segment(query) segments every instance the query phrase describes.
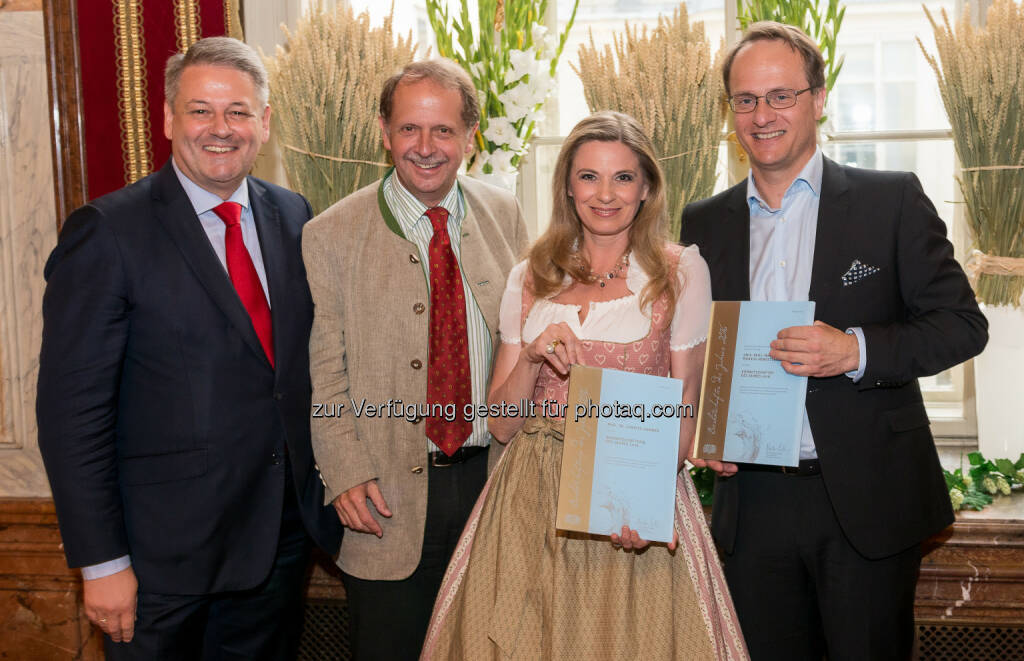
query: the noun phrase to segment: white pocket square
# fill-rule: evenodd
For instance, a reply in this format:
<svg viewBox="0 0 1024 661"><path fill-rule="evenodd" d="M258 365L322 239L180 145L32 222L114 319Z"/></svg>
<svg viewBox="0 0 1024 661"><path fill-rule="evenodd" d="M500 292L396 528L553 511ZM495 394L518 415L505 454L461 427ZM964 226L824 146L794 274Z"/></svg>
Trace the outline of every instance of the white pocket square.
<svg viewBox="0 0 1024 661"><path fill-rule="evenodd" d="M849 268L843 275L841 279L844 287L854 284L865 278L879 271L880 267L874 266L864 263L859 260L854 259Z"/></svg>

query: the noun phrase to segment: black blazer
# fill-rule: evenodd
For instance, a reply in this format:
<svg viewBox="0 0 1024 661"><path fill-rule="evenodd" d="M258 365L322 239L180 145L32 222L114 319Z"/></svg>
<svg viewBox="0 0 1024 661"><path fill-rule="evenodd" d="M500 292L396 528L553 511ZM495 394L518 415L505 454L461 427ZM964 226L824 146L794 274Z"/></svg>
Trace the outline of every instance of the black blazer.
<svg viewBox="0 0 1024 661"><path fill-rule="evenodd" d="M841 330L855 326L863 327L866 344L866 372L857 385L844 375L809 379L806 406L828 494L843 530L855 548L868 558L884 557L910 547L952 523L953 515L916 377L938 373L979 353L987 343L987 321L979 310L964 273L956 261L944 225L913 174L843 167L825 158L809 297L816 302L816 318ZM749 213L745 180L721 194L686 206L683 213L681 241L698 245L709 266L714 300L749 300ZM740 476L717 480L712 519L716 539L728 553L734 546ZM844 286L842 277L856 260L880 270Z"/></svg>
<svg viewBox="0 0 1024 661"><path fill-rule="evenodd" d="M143 589L156 593L199 594L254 587L267 576L276 553L282 510L286 464L291 466L304 521L313 538L330 553L337 550L342 532L332 508L323 506L323 488L313 462L309 430L311 386L308 371L308 342L313 310L300 252L301 229L312 213L304 197L250 177L249 194L266 269L272 315L276 370L268 362L249 318L169 162L161 170L125 188L102 197L70 214L45 268L44 322L37 401L39 444L50 480L69 566L95 565L129 553Z"/></svg>

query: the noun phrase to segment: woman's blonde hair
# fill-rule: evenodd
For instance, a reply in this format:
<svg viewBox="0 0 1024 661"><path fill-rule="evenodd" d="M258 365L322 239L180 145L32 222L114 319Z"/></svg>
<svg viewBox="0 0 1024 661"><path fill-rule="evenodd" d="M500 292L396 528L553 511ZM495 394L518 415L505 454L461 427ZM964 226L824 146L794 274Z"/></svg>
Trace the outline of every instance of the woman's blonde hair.
<svg viewBox="0 0 1024 661"><path fill-rule="evenodd" d="M553 179L553 207L549 227L531 248L528 256L529 268L528 287L538 299L560 291L566 274L580 282L590 281L590 266L582 254L577 254L583 238L582 224L569 193L569 181L575 156L581 146L590 141L619 142L630 148L637 157L648 192L628 230L632 264L639 265L650 279L640 295L641 309L667 294L673 302L677 294L676 281L665 252L666 202L663 177L650 140L635 119L626 114L612 111L601 111L593 114L577 124L564 142L556 163Z"/></svg>

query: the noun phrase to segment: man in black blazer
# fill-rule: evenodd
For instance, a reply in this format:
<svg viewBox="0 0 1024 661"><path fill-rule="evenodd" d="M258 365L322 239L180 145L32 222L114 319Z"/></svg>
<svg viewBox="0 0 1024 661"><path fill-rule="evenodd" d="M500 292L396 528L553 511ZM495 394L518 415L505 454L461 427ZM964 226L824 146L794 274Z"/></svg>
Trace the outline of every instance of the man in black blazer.
<svg viewBox="0 0 1024 661"><path fill-rule="evenodd" d="M726 575L753 659L907 659L913 644L913 603L922 541L952 523L953 516L916 377L934 374L980 353L987 340L987 326L945 234L945 227L913 174L873 171L841 166L822 156L816 142L816 125L825 101L823 62L817 46L798 29L776 23L754 24L726 58L723 72L739 140L751 158L751 176L733 188L684 209L681 241L697 244L709 265L715 300L815 300L816 324L780 330L769 351L789 373L809 376L799 470L731 464L716 482L712 529L723 553Z"/></svg>
<svg viewBox="0 0 1024 661"><path fill-rule="evenodd" d="M303 197L246 175L269 132L266 73L258 55L247 45L229 38L209 38L167 61L164 134L172 141L172 159L160 171L76 210L67 220L45 270L44 325L37 404L39 443L49 476L69 566L83 568L85 613L106 633L106 654L111 659L292 658L297 644L310 536L330 553L337 549L342 531L335 513L323 504L323 488L312 459L309 426L311 388L308 371L308 342L313 310L300 253L300 234L312 211Z"/></svg>

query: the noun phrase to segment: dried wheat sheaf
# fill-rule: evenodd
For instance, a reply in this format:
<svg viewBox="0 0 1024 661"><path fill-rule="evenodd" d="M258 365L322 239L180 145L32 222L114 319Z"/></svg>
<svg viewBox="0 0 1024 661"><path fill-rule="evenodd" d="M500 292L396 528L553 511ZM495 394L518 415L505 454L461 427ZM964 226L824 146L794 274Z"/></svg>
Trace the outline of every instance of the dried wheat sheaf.
<svg viewBox="0 0 1024 661"><path fill-rule="evenodd" d="M286 47L277 46L274 58L265 58L269 76L274 131L280 143L284 166L291 187L308 198L315 213L319 213L338 200L381 177L387 166L377 118L378 96L385 80L412 60L416 49L411 35L395 38L392 31L392 13L387 16L380 27L372 27L367 12L355 15L350 6L339 6L336 10L324 11L321 6L299 21L293 32L282 26L287 36Z"/></svg>
<svg viewBox="0 0 1024 661"><path fill-rule="evenodd" d="M953 131L955 148L962 168L960 183L970 229L978 250L988 255L1021 259L1024 255L1024 97L1021 93L1021 78L1024 73L1024 5L1017 5L1011 0L995 0L989 8L985 27L972 26L967 10L954 28L944 9L941 13L941 23L925 8L935 36L937 56L930 55L918 39L919 46L935 73L942 98ZM975 286L978 299L993 305L1019 305L1024 287L1024 277L981 272Z"/></svg>
<svg viewBox="0 0 1024 661"><path fill-rule="evenodd" d="M690 24L684 3L676 9L671 17L661 16L653 29L633 27L626 23L624 33L614 37L614 45L597 49L591 32L589 45L582 45L579 51L579 66L572 65L582 81L586 100L591 111L614 110L629 114L638 120L652 140L666 179L670 239L678 239L682 209L687 203L709 196L713 191L725 109L724 88L719 71L722 46L713 60L702 22Z"/></svg>

